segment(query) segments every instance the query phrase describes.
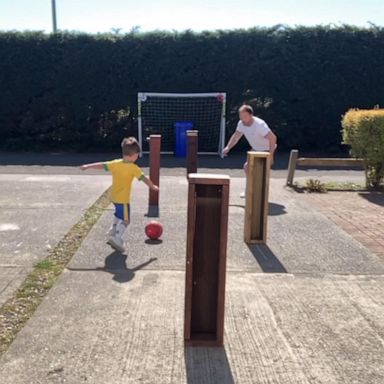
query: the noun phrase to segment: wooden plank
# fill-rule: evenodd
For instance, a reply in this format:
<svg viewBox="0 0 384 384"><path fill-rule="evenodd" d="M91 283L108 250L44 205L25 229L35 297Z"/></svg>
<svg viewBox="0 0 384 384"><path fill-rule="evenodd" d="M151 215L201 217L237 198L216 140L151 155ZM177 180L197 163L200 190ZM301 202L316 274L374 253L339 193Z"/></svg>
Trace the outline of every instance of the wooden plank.
<svg viewBox="0 0 384 384"><path fill-rule="evenodd" d="M246 180L245 206L244 221L244 240L248 243L252 238L251 232L252 228L252 200L254 185L251 181L248 175L253 173L253 169L254 165L253 159L248 152L247 157L248 170L248 174Z"/></svg>
<svg viewBox="0 0 384 384"><path fill-rule="evenodd" d="M191 339L189 339L185 340L185 346L190 347L221 347L223 346L223 342L219 342L215 339L205 337L201 335L196 334L195 333Z"/></svg>
<svg viewBox="0 0 384 384"><path fill-rule="evenodd" d="M217 328L218 286L218 273L220 250L220 205L219 186L215 185L196 185L196 214L194 247L193 258L193 285L192 304L191 327L191 334L201 334L216 335Z"/></svg>
<svg viewBox="0 0 384 384"><path fill-rule="evenodd" d="M298 150L291 150L289 160L288 168L288 172L286 184L288 186L292 186L293 184L294 177L296 166L298 155Z"/></svg>
<svg viewBox="0 0 384 384"><path fill-rule="evenodd" d="M187 237L187 258L186 273L184 337L186 345L195 346L223 346L224 323L225 283L229 196L229 177L214 178L211 183L205 175L196 174L193 180L189 179ZM225 183L220 185L221 178ZM198 180L203 180L201 184L197 183Z"/></svg>
<svg viewBox="0 0 384 384"><path fill-rule="evenodd" d="M364 163L363 159L345 158L297 158L297 165L302 166L333 166L338 167L336 166L343 167L364 167Z"/></svg>
<svg viewBox="0 0 384 384"><path fill-rule="evenodd" d="M267 237L268 205L270 166L270 155L264 152L260 153L248 152L247 160L248 162L248 168L246 190L245 215L244 218L244 239L246 243L253 244L265 244Z"/></svg>
<svg viewBox="0 0 384 384"><path fill-rule="evenodd" d="M264 203L263 212L263 227L262 244L266 244L267 240L268 217L269 213L269 190L270 178L271 162L271 158L269 155L264 163L264 176L263 183L264 181L263 190L263 205Z"/></svg>
<svg viewBox="0 0 384 384"><path fill-rule="evenodd" d="M196 207L196 200L195 185L190 182L188 189L188 196L187 239L186 262L186 271L185 294L185 310L184 333L184 337L186 340L190 339L191 333L191 320L192 300L193 278L193 256L195 231Z"/></svg>
<svg viewBox="0 0 384 384"><path fill-rule="evenodd" d="M262 219L263 211L263 202L264 172L264 168L262 163L256 157L252 157L253 166L248 176L250 182L253 187L253 192L250 197L251 201L250 207L251 215L250 214L251 237L250 241L255 240L261 240L263 237L263 217Z"/></svg>
<svg viewBox="0 0 384 384"><path fill-rule="evenodd" d="M187 178L190 173L195 173L197 172L198 162L198 131L196 130L188 130L187 133Z"/></svg>
<svg viewBox="0 0 384 384"><path fill-rule="evenodd" d="M159 186L160 180L160 163L161 139L161 135L150 135L149 140L150 157L149 161L150 165L149 176L151 180L154 184ZM149 206L159 206L159 192L149 189Z"/></svg>
<svg viewBox="0 0 384 384"><path fill-rule="evenodd" d="M188 178L190 183L201 184L210 185L208 184L218 185L229 184L230 180L230 177L226 175L214 174L192 173L194 174L189 174L189 178Z"/></svg>
<svg viewBox="0 0 384 384"><path fill-rule="evenodd" d="M229 205L229 185L223 185L222 188L221 209L220 232L220 246L219 269L218 300L217 317L217 346L222 346L224 341L224 329L225 307L225 295L226 273L227 248L228 236L228 227Z"/></svg>

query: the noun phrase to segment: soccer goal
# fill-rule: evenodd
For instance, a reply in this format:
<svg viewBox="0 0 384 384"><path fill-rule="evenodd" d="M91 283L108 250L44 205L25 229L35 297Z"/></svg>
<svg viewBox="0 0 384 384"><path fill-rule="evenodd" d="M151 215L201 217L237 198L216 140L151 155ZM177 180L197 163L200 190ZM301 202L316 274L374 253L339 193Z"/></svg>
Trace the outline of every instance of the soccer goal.
<svg viewBox="0 0 384 384"><path fill-rule="evenodd" d="M148 152L148 144L146 138L152 134L162 134L162 140L161 147L163 153L174 154L176 149L176 135L177 127L183 126L193 130L198 130L198 143L199 153L206 154L219 154L221 157L225 140L225 115L226 93L221 92L213 93L156 93L140 92L138 95L138 137L143 153Z"/></svg>

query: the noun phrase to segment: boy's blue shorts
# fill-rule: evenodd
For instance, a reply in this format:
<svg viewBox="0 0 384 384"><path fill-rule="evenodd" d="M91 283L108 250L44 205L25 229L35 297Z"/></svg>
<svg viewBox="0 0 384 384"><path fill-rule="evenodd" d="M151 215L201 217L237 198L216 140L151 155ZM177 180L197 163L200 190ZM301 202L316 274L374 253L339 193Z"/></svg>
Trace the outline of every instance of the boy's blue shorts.
<svg viewBox="0 0 384 384"><path fill-rule="evenodd" d="M128 222L130 221L130 204L125 204L113 203L115 207L115 211L114 213L115 217Z"/></svg>

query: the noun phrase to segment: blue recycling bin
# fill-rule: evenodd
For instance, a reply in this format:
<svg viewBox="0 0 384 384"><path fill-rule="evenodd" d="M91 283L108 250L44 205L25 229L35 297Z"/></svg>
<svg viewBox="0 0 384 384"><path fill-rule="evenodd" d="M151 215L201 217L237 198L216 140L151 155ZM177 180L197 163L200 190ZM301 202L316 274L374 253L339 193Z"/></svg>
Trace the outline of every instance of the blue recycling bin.
<svg viewBox="0 0 384 384"><path fill-rule="evenodd" d="M174 125L176 138L176 142L175 155L178 157L186 157L187 145L187 133L186 135L187 130L189 130L193 129L193 123L189 121L185 121L181 122L176 122Z"/></svg>

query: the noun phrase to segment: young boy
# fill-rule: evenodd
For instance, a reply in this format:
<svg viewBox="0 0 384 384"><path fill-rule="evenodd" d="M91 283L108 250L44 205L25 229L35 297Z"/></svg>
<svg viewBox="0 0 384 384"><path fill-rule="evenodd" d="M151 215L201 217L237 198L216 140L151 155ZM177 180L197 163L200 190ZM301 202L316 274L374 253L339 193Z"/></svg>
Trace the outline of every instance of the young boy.
<svg viewBox="0 0 384 384"><path fill-rule="evenodd" d="M124 252L125 250L123 239L123 235L130 221L130 199L133 179L135 178L142 181L150 188L157 191L159 190L158 186L154 185L150 179L145 176L140 168L134 163L137 161L140 151L140 145L134 137L124 138L121 145L122 149L123 158L106 162L102 162L82 165L80 168L83 170L92 169L103 169L112 173L112 180L111 199L115 207L114 218L112 226L109 232L109 238L107 242L111 247L120 252Z"/></svg>

